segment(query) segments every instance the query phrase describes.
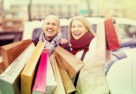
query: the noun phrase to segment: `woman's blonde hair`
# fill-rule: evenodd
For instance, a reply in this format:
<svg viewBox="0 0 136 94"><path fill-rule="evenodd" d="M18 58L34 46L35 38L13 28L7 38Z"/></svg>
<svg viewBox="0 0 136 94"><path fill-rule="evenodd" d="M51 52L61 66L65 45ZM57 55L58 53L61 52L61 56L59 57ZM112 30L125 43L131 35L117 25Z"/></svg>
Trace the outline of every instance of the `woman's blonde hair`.
<svg viewBox="0 0 136 94"><path fill-rule="evenodd" d="M71 29L73 20L80 20L78 21L82 22L83 25L87 28L88 32L89 32L94 36L95 36L95 32L93 30L92 26L89 21L85 18L81 16L77 16L73 18L70 20L70 21L68 29L68 36L69 40L70 40L72 36L71 35Z"/></svg>

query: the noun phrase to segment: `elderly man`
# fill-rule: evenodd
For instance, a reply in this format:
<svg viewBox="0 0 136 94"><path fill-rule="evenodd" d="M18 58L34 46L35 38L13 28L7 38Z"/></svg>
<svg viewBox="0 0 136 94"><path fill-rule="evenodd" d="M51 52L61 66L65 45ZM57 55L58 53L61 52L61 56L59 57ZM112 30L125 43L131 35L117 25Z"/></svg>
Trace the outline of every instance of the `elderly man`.
<svg viewBox="0 0 136 94"><path fill-rule="evenodd" d="M50 15L46 17L43 22L42 28L44 32L41 33L40 37L33 41L36 42L35 44L37 44L38 41L41 40L46 43L45 46L46 50L47 48L50 54L51 54L56 46L60 44L60 43L64 44L62 43L67 43L67 40L61 38L61 32L59 32L60 30L60 21L58 17L54 15Z"/></svg>

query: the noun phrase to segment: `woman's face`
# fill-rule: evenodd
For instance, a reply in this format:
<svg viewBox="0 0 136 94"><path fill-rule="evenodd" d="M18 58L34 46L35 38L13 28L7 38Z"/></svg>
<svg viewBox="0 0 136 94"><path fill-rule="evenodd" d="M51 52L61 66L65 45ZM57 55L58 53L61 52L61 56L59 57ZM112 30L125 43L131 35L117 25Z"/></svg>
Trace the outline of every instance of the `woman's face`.
<svg viewBox="0 0 136 94"><path fill-rule="evenodd" d="M78 39L80 38L88 31L86 27L85 27L81 21L77 20L73 20L72 22L71 33L72 37L77 40Z"/></svg>

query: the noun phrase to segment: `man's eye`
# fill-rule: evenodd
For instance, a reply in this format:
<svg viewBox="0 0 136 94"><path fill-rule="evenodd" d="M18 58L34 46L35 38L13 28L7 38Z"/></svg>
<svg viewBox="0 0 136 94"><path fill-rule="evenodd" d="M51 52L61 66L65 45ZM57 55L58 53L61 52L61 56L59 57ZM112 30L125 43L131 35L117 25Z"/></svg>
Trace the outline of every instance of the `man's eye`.
<svg viewBox="0 0 136 94"><path fill-rule="evenodd" d="M46 25L49 25L51 23L46 23Z"/></svg>
<svg viewBox="0 0 136 94"><path fill-rule="evenodd" d="M54 23L51 25L56 26L56 24Z"/></svg>

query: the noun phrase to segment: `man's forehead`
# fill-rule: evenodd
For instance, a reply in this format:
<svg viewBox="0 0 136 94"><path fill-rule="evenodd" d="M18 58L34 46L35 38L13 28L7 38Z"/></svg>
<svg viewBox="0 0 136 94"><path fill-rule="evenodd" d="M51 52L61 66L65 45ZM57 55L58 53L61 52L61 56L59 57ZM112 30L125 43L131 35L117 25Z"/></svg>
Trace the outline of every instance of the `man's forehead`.
<svg viewBox="0 0 136 94"><path fill-rule="evenodd" d="M58 23L59 21L58 17L57 17L53 15L49 16L47 16L44 21L46 22L50 21L55 22L57 21Z"/></svg>
<svg viewBox="0 0 136 94"><path fill-rule="evenodd" d="M54 18L59 20L60 19L56 16L54 15L50 15L48 16L44 19L50 18Z"/></svg>

